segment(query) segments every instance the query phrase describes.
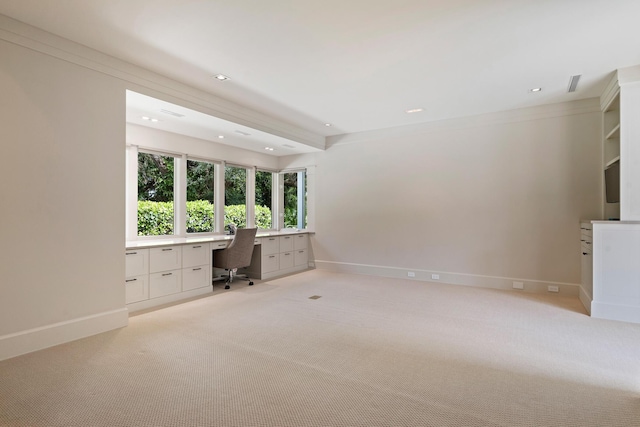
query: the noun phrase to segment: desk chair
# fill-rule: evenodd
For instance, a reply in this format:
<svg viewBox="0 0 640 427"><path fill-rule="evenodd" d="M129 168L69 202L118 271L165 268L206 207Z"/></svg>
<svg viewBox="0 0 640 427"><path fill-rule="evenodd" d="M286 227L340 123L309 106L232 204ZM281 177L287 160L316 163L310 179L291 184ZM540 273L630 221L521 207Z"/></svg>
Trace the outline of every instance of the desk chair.
<svg viewBox="0 0 640 427"><path fill-rule="evenodd" d="M241 277L236 275L237 269L250 266L254 248L254 244L257 228L246 229L237 229L233 240L227 248L220 250L214 251L213 256L213 267L222 268L229 272L225 279L225 289L230 289L230 285L235 278L248 281L250 286L254 284L248 277Z"/></svg>

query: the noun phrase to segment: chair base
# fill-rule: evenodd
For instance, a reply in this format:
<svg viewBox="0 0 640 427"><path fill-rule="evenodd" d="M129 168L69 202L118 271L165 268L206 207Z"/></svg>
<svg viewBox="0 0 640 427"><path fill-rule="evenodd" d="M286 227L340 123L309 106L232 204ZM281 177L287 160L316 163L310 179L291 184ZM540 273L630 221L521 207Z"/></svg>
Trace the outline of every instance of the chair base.
<svg viewBox="0 0 640 427"><path fill-rule="evenodd" d="M253 286L254 282L245 274L236 274L232 271L229 271L229 274L225 276L219 276L221 277L215 280L225 280L225 289L230 289L230 284L234 282L233 281L237 279L238 280L248 281L249 282L248 286Z"/></svg>

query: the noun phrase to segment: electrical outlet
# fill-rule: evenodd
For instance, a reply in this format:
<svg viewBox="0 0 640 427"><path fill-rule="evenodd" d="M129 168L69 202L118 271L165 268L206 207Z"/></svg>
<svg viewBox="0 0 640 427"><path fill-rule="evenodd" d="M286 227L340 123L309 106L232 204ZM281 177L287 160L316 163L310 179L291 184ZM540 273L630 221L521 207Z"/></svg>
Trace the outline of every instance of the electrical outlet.
<svg viewBox="0 0 640 427"><path fill-rule="evenodd" d="M518 289L523 290L524 288L524 284L523 282L515 281L513 283L513 287L514 289Z"/></svg>
<svg viewBox="0 0 640 427"><path fill-rule="evenodd" d="M557 292L555 293L559 292L559 290L558 286L548 286L548 292Z"/></svg>
<svg viewBox="0 0 640 427"><path fill-rule="evenodd" d="M410 271L411 272L407 272L407 276L413 278L415 277L415 273Z"/></svg>
<svg viewBox="0 0 640 427"><path fill-rule="evenodd" d="M441 277L437 274L432 274L431 276L432 280L439 280L440 278Z"/></svg>

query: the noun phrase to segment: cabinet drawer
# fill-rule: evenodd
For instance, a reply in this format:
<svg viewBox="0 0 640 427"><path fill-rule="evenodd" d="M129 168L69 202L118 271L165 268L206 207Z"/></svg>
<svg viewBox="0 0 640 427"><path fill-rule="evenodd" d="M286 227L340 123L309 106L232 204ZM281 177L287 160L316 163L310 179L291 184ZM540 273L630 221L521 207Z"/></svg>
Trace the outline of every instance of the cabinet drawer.
<svg viewBox="0 0 640 427"><path fill-rule="evenodd" d="M279 248L279 252L284 252L293 250L293 248L294 236L280 236L279 239L279 243L280 247Z"/></svg>
<svg viewBox="0 0 640 427"><path fill-rule="evenodd" d="M300 249L295 251L294 252L294 262L295 266L308 266L308 253L306 249Z"/></svg>
<svg viewBox="0 0 640 427"><path fill-rule="evenodd" d="M146 274L141 276L131 277L125 280L126 304L137 302L149 299L149 284L148 277Z"/></svg>
<svg viewBox="0 0 640 427"><path fill-rule="evenodd" d="M581 234L585 236L592 237L593 233L592 228L592 224L590 223L581 223L580 228L581 226Z"/></svg>
<svg viewBox="0 0 640 427"><path fill-rule="evenodd" d="M170 271L150 274L149 291L149 297L153 298L171 294L181 292L181 270L173 270L175 271Z"/></svg>
<svg viewBox="0 0 640 427"><path fill-rule="evenodd" d="M215 250L224 249L229 245L230 241L219 241L215 242L212 242L211 245L211 250Z"/></svg>
<svg viewBox="0 0 640 427"><path fill-rule="evenodd" d="M184 268L182 271L182 290L185 291L205 287L211 285L209 278L209 265L202 265L188 268Z"/></svg>
<svg viewBox="0 0 640 427"><path fill-rule="evenodd" d="M279 270L279 254L268 254L262 256L262 273L267 273Z"/></svg>
<svg viewBox="0 0 640 427"><path fill-rule="evenodd" d="M279 239L278 237L263 237L262 239L261 250L263 255L272 254L276 254L280 252Z"/></svg>
<svg viewBox="0 0 640 427"><path fill-rule="evenodd" d="M307 242L308 238L307 234L299 234L295 236L294 241L294 248L295 250L306 249L307 247Z"/></svg>
<svg viewBox="0 0 640 427"><path fill-rule="evenodd" d="M149 249L140 249L138 250L129 250L125 251L125 256L126 268L125 266L126 277L130 277L148 274L149 262Z"/></svg>
<svg viewBox="0 0 640 427"><path fill-rule="evenodd" d="M153 273L172 270L181 268L181 255L182 251L180 246L168 246L170 247L154 248L150 249L149 264L150 272Z"/></svg>
<svg viewBox="0 0 640 427"><path fill-rule="evenodd" d="M287 252L286 252L279 254L279 268L282 269L292 268L294 265L294 253L291 251Z"/></svg>
<svg viewBox="0 0 640 427"><path fill-rule="evenodd" d="M209 243L203 243L201 244L194 244L184 245L182 248L182 266L183 268L199 266L208 264L210 261L210 254L209 256L210 248Z"/></svg>

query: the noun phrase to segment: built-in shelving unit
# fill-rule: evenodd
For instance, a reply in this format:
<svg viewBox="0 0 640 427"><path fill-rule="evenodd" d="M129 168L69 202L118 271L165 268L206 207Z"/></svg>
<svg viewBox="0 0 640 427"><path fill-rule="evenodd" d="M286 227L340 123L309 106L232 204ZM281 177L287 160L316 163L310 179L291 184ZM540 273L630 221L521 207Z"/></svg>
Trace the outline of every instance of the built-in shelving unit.
<svg viewBox="0 0 640 427"><path fill-rule="evenodd" d="M620 89L616 79L613 79L608 88L608 96L603 108L603 170L605 170L616 162L620 162L620 132L621 128L620 109ZM620 218L620 203L607 203L605 195L603 198L603 213L605 219ZM606 189L606 184L602 186ZM604 172L602 178L604 181Z"/></svg>

